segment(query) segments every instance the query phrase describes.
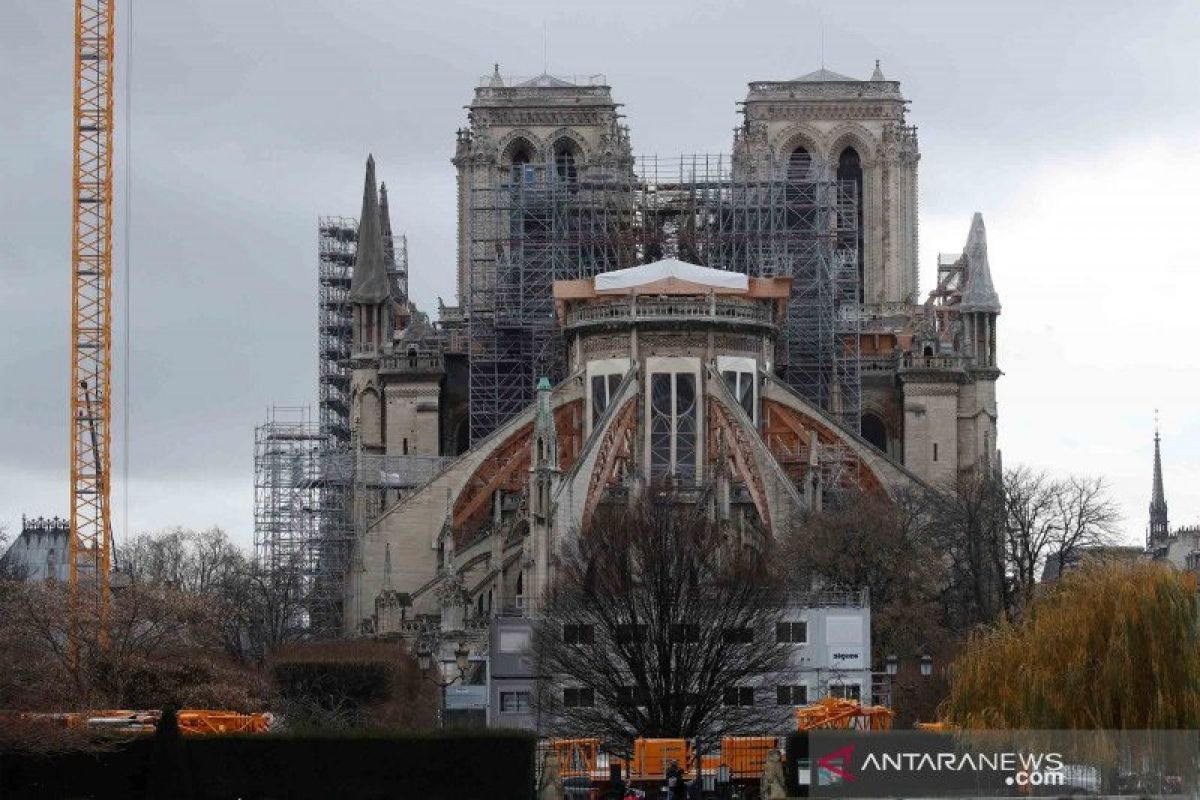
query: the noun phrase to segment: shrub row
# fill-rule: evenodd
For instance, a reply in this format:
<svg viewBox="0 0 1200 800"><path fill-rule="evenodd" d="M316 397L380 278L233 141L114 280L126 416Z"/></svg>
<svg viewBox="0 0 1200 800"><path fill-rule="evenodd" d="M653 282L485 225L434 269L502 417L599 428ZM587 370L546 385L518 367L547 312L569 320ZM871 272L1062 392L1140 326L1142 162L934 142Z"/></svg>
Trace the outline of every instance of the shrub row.
<svg viewBox="0 0 1200 800"><path fill-rule="evenodd" d="M245 800L420 797L424 800L457 800L476 797L523 799L532 796L535 740L528 734L492 731L431 733L358 732L341 735L286 735L199 737L163 741L162 737L133 740L108 751L43 755L14 752L0 753L0 796L7 798L111 798L193 800L241 798Z"/></svg>

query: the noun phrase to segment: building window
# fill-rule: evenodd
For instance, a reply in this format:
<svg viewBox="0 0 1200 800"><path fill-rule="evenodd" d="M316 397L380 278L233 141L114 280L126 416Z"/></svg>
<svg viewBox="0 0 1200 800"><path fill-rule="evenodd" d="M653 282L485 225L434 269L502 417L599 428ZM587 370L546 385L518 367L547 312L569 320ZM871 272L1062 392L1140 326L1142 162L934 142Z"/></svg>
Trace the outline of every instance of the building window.
<svg viewBox="0 0 1200 800"><path fill-rule="evenodd" d="M571 184L575 183L577 177L576 150L574 143L568 139L564 139L555 144L555 161L556 173L560 181Z"/></svg>
<svg viewBox="0 0 1200 800"><path fill-rule="evenodd" d="M698 643L700 640L700 626L696 624L672 624L670 627L670 639L672 643L687 644Z"/></svg>
<svg viewBox="0 0 1200 800"><path fill-rule="evenodd" d="M804 685L792 685L788 686L777 686L777 705L784 706L802 706L808 704L808 687Z"/></svg>
<svg viewBox="0 0 1200 800"><path fill-rule="evenodd" d="M746 627L741 627L737 628L726 628L722 633L722 638L725 643L730 644L748 644L753 642L753 629Z"/></svg>
<svg viewBox="0 0 1200 800"><path fill-rule="evenodd" d="M938 443L934 442L932 446L933 448L933 461L936 462L938 461L939 452L938 449Z"/></svg>
<svg viewBox="0 0 1200 800"><path fill-rule="evenodd" d="M861 700L861 689L860 685L856 683L852 684L834 683L829 685L829 695L835 698L853 700L857 701Z"/></svg>
<svg viewBox="0 0 1200 800"><path fill-rule="evenodd" d="M869 412L863 414L861 418L861 434L864 439L880 451L886 452L888 436L885 424L877 414Z"/></svg>
<svg viewBox="0 0 1200 800"><path fill-rule="evenodd" d="M754 374L750 372L727 370L721 374L730 391L752 422L756 422L754 395Z"/></svg>
<svg viewBox="0 0 1200 800"><path fill-rule="evenodd" d="M864 244L863 195L863 174L860 156L853 147L847 147L840 153L837 171L838 182L844 185L839 187L839 192L849 188L847 184L852 185L854 194L855 234L851 236L841 235L838 243L839 249L846 250L854 247L858 278L859 297L863 297L864 281L864 261L865 249ZM844 230L847 226L838 226Z"/></svg>
<svg viewBox="0 0 1200 800"><path fill-rule="evenodd" d="M615 373L607 375L595 375L591 376L592 424L595 425L614 398L623 376Z"/></svg>
<svg viewBox="0 0 1200 800"><path fill-rule="evenodd" d="M586 624L564 624L563 629L563 640L565 644L572 644L576 645L583 644L592 644L594 639L594 630L592 625Z"/></svg>
<svg viewBox="0 0 1200 800"><path fill-rule="evenodd" d="M781 622L776 624L776 643L804 644L807 643L807 621L790 621L788 622Z"/></svg>
<svg viewBox="0 0 1200 800"><path fill-rule="evenodd" d="M500 630L499 635L498 648L501 653L510 654L526 652L529 648L530 640L530 632L527 630Z"/></svg>
<svg viewBox="0 0 1200 800"><path fill-rule="evenodd" d="M810 179L813 160L811 155L807 149L803 147L797 147L790 154L788 158L787 173L788 179L792 181L806 181Z"/></svg>
<svg viewBox="0 0 1200 800"><path fill-rule="evenodd" d="M724 703L726 706L747 707L755 706L753 687L729 687L724 690Z"/></svg>
<svg viewBox="0 0 1200 800"><path fill-rule="evenodd" d="M594 707L594 692L592 688L586 687L566 687L563 692L563 705L567 708L590 708Z"/></svg>
<svg viewBox="0 0 1200 800"><path fill-rule="evenodd" d="M649 706L649 693L648 689L632 686L625 686L619 688L617 695L617 703L622 705Z"/></svg>
<svg viewBox="0 0 1200 800"><path fill-rule="evenodd" d="M636 642L643 642L647 640L648 636L648 629L646 625L621 624L617 626L616 633L616 640L618 644L630 644Z"/></svg>
<svg viewBox="0 0 1200 800"><path fill-rule="evenodd" d="M531 709L531 693L527 691L521 691L517 692L500 692L500 713L530 713Z"/></svg>
<svg viewBox="0 0 1200 800"><path fill-rule="evenodd" d="M696 469L698 412L696 399L696 376L692 373L655 373L650 376L651 404L650 437L650 478L657 480L672 474L682 482L690 483L695 480Z"/></svg>

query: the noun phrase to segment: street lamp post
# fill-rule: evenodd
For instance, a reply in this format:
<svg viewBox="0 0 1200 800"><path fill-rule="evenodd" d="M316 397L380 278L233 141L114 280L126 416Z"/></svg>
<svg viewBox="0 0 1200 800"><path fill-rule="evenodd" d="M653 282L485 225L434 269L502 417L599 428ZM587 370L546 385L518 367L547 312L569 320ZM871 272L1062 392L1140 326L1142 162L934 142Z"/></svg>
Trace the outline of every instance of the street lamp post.
<svg viewBox="0 0 1200 800"><path fill-rule="evenodd" d="M469 663L470 652L464 643L460 642L454 653L458 674L447 681L442 673L440 659L440 640L424 640L417 646L417 658L422 677L439 687L440 695L439 727L445 727L447 709L446 704L448 687L459 681L464 679ZM437 677L431 677L430 673L435 663L435 655L438 668L436 673Z"/></svg>

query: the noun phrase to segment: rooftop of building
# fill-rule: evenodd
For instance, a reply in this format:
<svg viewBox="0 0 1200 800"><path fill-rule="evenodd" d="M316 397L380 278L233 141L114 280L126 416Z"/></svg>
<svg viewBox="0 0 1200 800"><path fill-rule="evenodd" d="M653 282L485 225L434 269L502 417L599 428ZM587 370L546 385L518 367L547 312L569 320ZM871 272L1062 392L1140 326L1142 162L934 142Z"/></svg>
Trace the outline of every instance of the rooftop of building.
<svg viewBox="0 0 1200 800"><path fill-rule="evenodd" d="M577 75L552 74L547 72L531 76L502 74L497 63L492 74L481 77L475 91L473 107L506 106L529 104L539 105L561 103L608 106L612 106L611 91L605 74Z"/></svg>
<svg viewBox="0 0 1200 800"><path fill-rule="evenodd" d="M828 69L823 65L817 69L791 79L758 81L751 82L747 102L762 99L778 99L782 96L789 99L824 100L853 100L860 99L904 101L898 81L886 79L878 59L870 76L865 79L855 78L840 72Z"/></svg>
<svg viewBox="0 0 1200 800"><path fill-rule="evenodd" d="M750 278L742 273L712 268L672 258L668 258L650 263L604 273L588 279L556 281L554 285L555 300L581 300L608 295L703 295L714 294L769 298L787 297L790 290L790 278Z"/></svg>

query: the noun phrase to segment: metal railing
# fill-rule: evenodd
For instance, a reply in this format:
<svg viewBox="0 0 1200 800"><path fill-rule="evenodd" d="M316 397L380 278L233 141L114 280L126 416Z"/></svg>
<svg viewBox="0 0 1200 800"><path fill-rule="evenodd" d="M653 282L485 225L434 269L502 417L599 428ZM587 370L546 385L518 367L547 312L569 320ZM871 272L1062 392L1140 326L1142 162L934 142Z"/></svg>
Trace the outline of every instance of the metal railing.
<svg viewBox="0 0 1200 800"><path fill-rule="evenodd" d="M693 321L716 323L730 322L774 326L773 309L760 303L751 301L705 298L676 298L636 297L632 303L625 300L602 303L587 303L572 309L566 315L567 327L578 327L616 322Z"/></svg>
<svg viewBox="0 0 1200 800"><path fill-rule="evenodd" d="M907 354L901 361L901 369L908 370L947 370L960 371L964 369L968 359L961 356L940 355L926 356Z"/></svg>

